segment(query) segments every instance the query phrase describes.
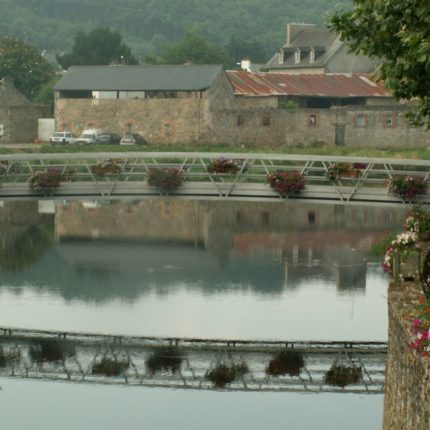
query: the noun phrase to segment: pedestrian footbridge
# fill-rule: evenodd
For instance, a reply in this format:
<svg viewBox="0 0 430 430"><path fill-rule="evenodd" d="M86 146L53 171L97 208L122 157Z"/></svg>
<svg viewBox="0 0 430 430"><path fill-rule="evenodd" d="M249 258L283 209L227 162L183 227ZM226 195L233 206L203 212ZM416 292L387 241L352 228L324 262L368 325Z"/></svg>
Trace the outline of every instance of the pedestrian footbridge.
<svg viewBox="0 0 430 430"><path fill-rule="evenodd" d="M0 156L0 200L39 199L69 199L73 198L104 199L133 199L156 198L167 194L175 198L268 201L279 201L283 199L267 182L268 173L294 171L304 176L305 189L288 200L343 204L370 204L399 205L412 203L389 193L389 181L400 176L417 176L427 181L430 170L430 161L353 157L313 156L271 154L160 152L108 152L102 153L25 154ZM177 189L163 190L148 184L148 173L155 168L178 168L185 180ZM32 174L48 169L58 169L61 175L61 183L57 189L31 189L28 183ZM430 194L426 193L414 199L413 203L430 204ZM231 162L236 168L224 171L218 167L226 161ZM343 166L344 172L333 174L334 167Z"/></svg>
<svg viewBox="0 0 430 430"><path fill-rule="evenodd" d="M61 381L73 383L103 384L183 389L206 390L222 389L232 391L290 392L313 393L334 392L362 394L381 394L384 390L384 373L387 345L382 342L327 341L323 342L221 339L165 338L74 333L0 328L0 377ZM211 376L224 370L231 376L220 383ZM280 352L288 354L287 363L280 364ZM340 378L333 379L333 371L340 370ZM354 373L352 378L342 372L342 368Z"/></svg>

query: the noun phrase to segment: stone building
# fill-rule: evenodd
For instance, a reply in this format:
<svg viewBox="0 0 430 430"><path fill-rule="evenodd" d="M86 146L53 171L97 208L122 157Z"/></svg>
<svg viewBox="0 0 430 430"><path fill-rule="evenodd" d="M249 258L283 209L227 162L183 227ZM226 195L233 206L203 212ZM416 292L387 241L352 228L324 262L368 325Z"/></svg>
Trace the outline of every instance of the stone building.
<svg viewBox="0 0 430 430"><path fill-rule="evenodd" d="M223 109L233 109L234 94L222 67L215 65L198 65L172 66L77 66L71 67L55 88L55 116L57 129L61 130L66 129L77 135L85 128L100 128L104 130L121 134L132 132L142 134L149 143L175 143L199 141L213 141L212 132L212 116L214 112Z"/></svg>
<svg viewBox="0 0 430 430"><path fill-rule="evenodd" d="M410 106L399 104L381 84L370 80L366 74L311 74L293 75L281 73L253 73L241 71L230 71L226 73L235 93L235 111L219 111L217 119L222 126L218 128L218 140L224 142L233 142L238 145L257 145L261 142L279 147L291 146L296 147L331 145L358 147L377 147L382 148L412 146L422 146L427 147L430 143L430 135L422 128L412 127L405 116Z"/></svg>
<svg viewBox="0 0 430 430"><path fill-rule="evenodd" d="M332 145L355 147L426 147L430 145L430 135L422 128L412 127L405 116L409 108L396 102L380 83L375 83L364 74L312 74L258 73L239 71L224 72L221 66L205 65L178 66L78 66L70 68L55 89L55 117L57 130L66 129L77 135L85 128L99 128L121 134L132 132L141 134L151 144L175 144L196 142L215 145L222 144L256 147L262 143L278 148Z"/></svg>
<svg viewBox="0 0 430 430"><path fill-rule="evenodd" d="M280 73L299 74L303 74L308 73L312 74L339 73L368 73L373 71L375 67L380 63L380 59L371 59L367 56L350 54L346 43L340 40L340 36L332 32L326 28L320 28L313 24L304 24L288 23L286 27L286 42L272 57L265 66L268 70Z"/></svg>
<svg viewBox="0 0 430 430"><path fill-rule="evenodd" d="M37 137L38 133L37 129L38 125L38 119L48 116L49 108L46 106L34 105L14 87L12 79L4 78L0 80L0 143L8 143L33 142Z"/></svg>

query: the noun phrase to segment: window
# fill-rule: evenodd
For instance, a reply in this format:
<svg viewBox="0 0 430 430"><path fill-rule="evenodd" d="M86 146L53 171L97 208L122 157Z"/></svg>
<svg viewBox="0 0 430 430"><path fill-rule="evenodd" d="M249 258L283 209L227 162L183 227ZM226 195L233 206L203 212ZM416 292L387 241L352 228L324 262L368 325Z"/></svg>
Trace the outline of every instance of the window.
<svg viewBox="0 0 430 430"><path fill-rule="evenodd" d="M363 128L367 126L367 115L363 113L358 113L355 115L354 122L354 126L357 128Z"/></svg>
<svg viewBox="0 0 430 430"><path fill-rule="evenodd" d="M132 128L133 124L131 123L127 123L126 126L126 133L132 133Z"/></svg>
<svg viewBox="0 0 430 430"><path fill-rule="evenodd" d="M310 116L309 114L308 121L308 125L312 127L316 127L317 125L317 119L316 115L312 114Z"/></svg>
<svg viewBox="0 0 430 430"><path fill-rule="evenodd" d="M163 130L164 136L171 136L172 134L172 127L170 123L165 123L163 126Z"/></svg>
<svg viewBox="0 0 430 430"><path fill-rule="evenodd" d="M314 225L316 221L316 216L315 212L308 212L308 224L310 225Z"/></svg>
<svg viewBox="0 0 430 430"><path fill-rule="evenodd" d="M239 127L244 125L244 117L243 113L239 113L237 117L237 126Z"/></svg>
<svg viewBox="0 0 430 430"><path fill-rule="evenodd" d="M243 224L244 222L244 216L243 212L239 211L236 214L236 224L239 225Z"/></svg>
<svg viewBox="0 0 430 430"><path fill-rule="evenodd" d="M315 52L314 48L311 48L309 56L309 63L314 63L315 59Z"/></svg>
<svg viewBox="0 0 430 430"><path fill-rule="evenodd" d="M271 124L271 114L269 113L264 113L262 119L262 125L265 126L270 126Z"/></svg>
<svg viewBox="0 0 430 430"><path fill-rule="evenodd" d="M391 113L384 113L381 120L383 128L394 128L396 125L396 118L395 114Z"/></svg>
<svg viewBox="0 0 430 430"><path fill-rule="evenodd" d="M300 63L301 58L301 54L299 49L296 49L295 54L295 61L296 65L298 63Z"/></svg>

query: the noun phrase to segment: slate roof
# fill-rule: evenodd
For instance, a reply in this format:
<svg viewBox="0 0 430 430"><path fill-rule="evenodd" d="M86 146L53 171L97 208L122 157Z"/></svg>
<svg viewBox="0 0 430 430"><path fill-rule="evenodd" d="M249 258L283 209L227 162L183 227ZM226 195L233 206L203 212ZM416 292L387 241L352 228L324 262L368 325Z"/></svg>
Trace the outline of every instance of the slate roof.
<svg viewBox="0 0 430 430"><path fill-rule="evenodd" d="M222 70L222 65L149 65L127 66L117 65L113 66L71 66L53 90L80 91L196 91L208 89Z"/></svg>
<svg viewBox="0 0 430 430"><path fill-rule="evenodd" d="M381 61L377 59L371 59L367 56L348 53L345 42L340 40L340 36L326 28L320 28L313 24L299 24L302 28L298 30L293 34L292 39L282 46L269 60L265 65L273 70L279 69L285 70L309 68L324 68L326 73L364 73L372 71L376 65ZM300 62L296 63L294 53L297 48L301 51L301 57ZM315 58L311 64L309 52L312 47L315 51Z"/></svg>
<svg viewBox="0 0 430 430"><path fill-rule="evenodd" d="M227 76L232 86L235 95L256 96L288 96L327 97L343 98L354 97L391 97L391 95L384 87L381 83L372 82L366 75L362 74L347 75L343 74L305 74L267 73L253 73L242 71L227 71Z"/></svg>

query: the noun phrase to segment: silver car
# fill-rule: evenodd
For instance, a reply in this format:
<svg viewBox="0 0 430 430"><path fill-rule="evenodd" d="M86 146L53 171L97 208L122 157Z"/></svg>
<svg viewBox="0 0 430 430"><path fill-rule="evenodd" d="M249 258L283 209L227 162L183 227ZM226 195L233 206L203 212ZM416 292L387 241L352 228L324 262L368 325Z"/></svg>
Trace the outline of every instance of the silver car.
<svg viewBox="0 0 430 430"><path fill-rule="evenodd" d="M142 145L147 144L146 139L145 141L144 137L139 134L135 133L127 133L121 138L120 145L137 145L135 144Z"/></svg>

